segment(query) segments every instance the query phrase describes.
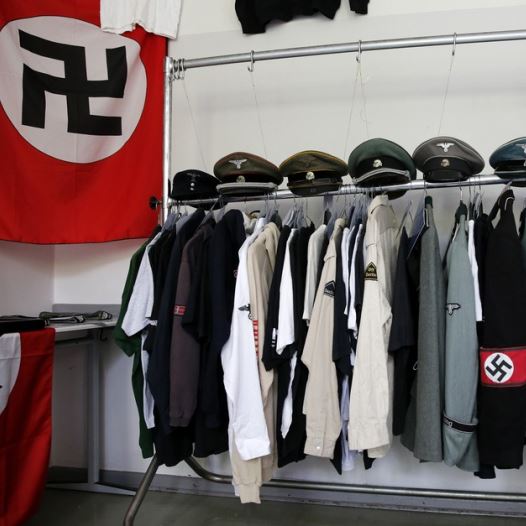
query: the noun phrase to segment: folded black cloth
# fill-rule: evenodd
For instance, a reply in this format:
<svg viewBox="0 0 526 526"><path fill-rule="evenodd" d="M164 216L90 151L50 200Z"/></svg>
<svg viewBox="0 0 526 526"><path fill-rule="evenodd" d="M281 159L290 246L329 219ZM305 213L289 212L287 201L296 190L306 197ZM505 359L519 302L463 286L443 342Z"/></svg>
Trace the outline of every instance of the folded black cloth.
<svg viewBox="0 0 526 526"><path fill-rule="evenodd" d="M45 321L38 318L19 315L5 315L0 317L0 335L8 333L13 333L37 330L43 329L45 326Z"/></svg>

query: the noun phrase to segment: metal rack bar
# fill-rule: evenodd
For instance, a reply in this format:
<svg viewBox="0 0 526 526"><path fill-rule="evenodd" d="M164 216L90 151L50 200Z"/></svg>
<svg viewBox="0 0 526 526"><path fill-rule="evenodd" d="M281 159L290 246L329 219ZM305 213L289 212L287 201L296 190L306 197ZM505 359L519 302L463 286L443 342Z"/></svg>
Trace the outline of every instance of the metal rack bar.
<svg viewBox="0 0 526 526"><path fill-rule="evenodd" d="M171 149L172 129L171 125L172 101L172 84L176 77L188 69L262 61L357 52L439 46L526 40L526 29L516 30L427 36L365 41L249 52L191 59L177 59L166 56L165 65L163 127L163 179L162 222L166 218L171 202L169 195L169 181L171 174ZM368 189L369 192L385 192L405 190L419 190L435 188L499 184L507 182L493 175L474 178L464 182L433 185L420 181L414 181L405 185L376 187ZM125 526L133 525L134 518L159 465L158 459L155 455L132 502L125 519ZM334 195L341 195L365 192L352 185L345 185L337 192L330 193ZM292 199L295 195L287 190L280 190L275 193L276 199ZM314 483L317 489L345 486L325 483ZM210 477L220 477L200 467L198 473ZM368 491L384 493L386 488L368 486ZM246 197L228 197L227 201L248 201ZM436 496L436 490L427 490L426 496ZM211 202L207 201L188 201L188 204ZM412 495L414 490L410 488L400 488L406 490ZM462 492L450 491L451 497ZM253 200L266 198L261 196ZM357 486L352 491L359 491Z"/></svg>
<svg viewBox="0 0 526 526"><path fill-rule="evenodd" d="M278 190L273 193L248 197L244 196L226 195L223 197L224 201L233 202L258 201L263 200L278 200L297 199L307 197L317 197L329 195L336 196L369 193L383 193L420 190L428 190L442 188L452 188L506 184L510 181L495 175L482 175L472 177L464 181L452 182L430 183L421 179L398 185L389 185L369 187L359 187L352 184L342 185L339 190L316 195L299 196L288 190ZM197 206L204 204L213 204L217 199L211 197L210 199L194 200L187 200L182 203ZM513 180L515 181L526 181L526 177Z"/></svg>
<svg viewBox="0 0 526 526"><path fill-rule="evenodd" d="M185 70L190 69L239 63L306 57L335 54L382 50L440 46L456 44L466 44L526 40L526 29L488 32L440 35L352 42L259 51L189 59L184 59L180 64Z"/></svg>
<svg viewBox="0 0 526 526"><path fill-rule="evenodd" d="M483 492L470 492L454 490L442 490L415 488L400 488L396 487L364 485L297 480L283 479L274 479L263 484L269 487L275 487L287 489L299 489L368 494L393 495L416 497L426 497L456 499L509 501L516 502L526 502L526 494L487 493ZM232 482L232 476L210 472L199 463L193 456L185 461L196 474L208 481L225 484Z"/></svg>

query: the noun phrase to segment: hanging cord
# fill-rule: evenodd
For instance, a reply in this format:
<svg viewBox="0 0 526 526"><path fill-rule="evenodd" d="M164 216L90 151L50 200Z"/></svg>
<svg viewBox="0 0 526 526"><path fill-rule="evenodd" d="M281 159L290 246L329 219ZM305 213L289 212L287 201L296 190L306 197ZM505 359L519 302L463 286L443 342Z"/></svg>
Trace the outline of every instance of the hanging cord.
<svg viewBox="0 0 526 526"><path fill-rule="evenodd" d="M193 109L188 93L186 85L184 63L184 59L180 59L178 62L178 66L177 70L176 79L181 80L186 100L188 106L192 124L193 129L199 152L204 171L208 171L207 163L205 160L204 152L202 146L196 123L196 121Z"/></svg>
<svg viewBox="0 0 526 526"><path fill-rule="evenodd" d="M367 101L363 76L362 67L362 42L360 39L359 44L359 49L356 58L358 65L358 72L360 83L362 103L362 119L365 123L366 137L368 140L370 136L369 131L368 120L367 105Z"/></svg>
<svg viewBox="0 0 526 526"><path fill-rule="evenodd" d="M254 55L254 51L250 51L251 59L250 64L247 68L250 74L250 77L254 101L258 123L260 136L261 138L264 154L265 158L268 158L266 143L263 128L260 109L258 100L257 95L256 85L254 71L255 71L254 62L255 64Z"/></svg>
<svg viewBox="0 0 526 526"><path fill-rule="evenodd" d="M349 110L346 132L344 147L344 154L343 159L346 160L347 158L351 127L355 104L358 80L359 76L358 65L355 69L355 76L353 85L353 89L351 101L351 106Z"/></svg>
<svg viewBox="0 0 526 526"><path fill-rule="evenodd" d="M447 79L446 86L443 99L437 135L440 136L445 112L446 103L449 91L450 81L452 73L456 53L457 33L454 33L453 40L453 45L450 60L450 64Z"/></svg>

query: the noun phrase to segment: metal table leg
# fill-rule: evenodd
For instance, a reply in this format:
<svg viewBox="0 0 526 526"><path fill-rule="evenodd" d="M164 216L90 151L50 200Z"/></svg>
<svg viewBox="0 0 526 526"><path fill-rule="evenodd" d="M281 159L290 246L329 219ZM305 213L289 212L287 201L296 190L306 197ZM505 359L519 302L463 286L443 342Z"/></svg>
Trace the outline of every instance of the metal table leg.
<svg viewBox="0 0 526 526"><path fill-rule="evenodd" d="M105 485L100 482L100 347L97 335L99 331L92 331L89 339L81 339L63 343L64 345L68 343L74 344L81 343L87 345L87 369L88 373L87 380L87 393L88 397L87 404L88 437L87 450L87 481L79 483L49 483L47 487L58 489L63 489L125 495L133 495L133 491L128 489Z"/></svg>

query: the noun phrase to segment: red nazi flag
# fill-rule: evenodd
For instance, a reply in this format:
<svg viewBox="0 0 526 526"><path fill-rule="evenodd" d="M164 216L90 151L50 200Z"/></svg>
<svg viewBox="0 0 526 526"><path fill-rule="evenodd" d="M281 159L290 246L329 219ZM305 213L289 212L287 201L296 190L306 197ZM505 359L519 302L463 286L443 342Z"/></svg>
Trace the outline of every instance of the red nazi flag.
<svg viewBox="0 0 526 526"><path fill-rule="evenodd" d="M24 333L6 334L0 337L0 526L17 526L23 524L35 511L45 484L48 469L51 438L51 403L54 338L54 328Z"/></svg>
<svg viewBox="0 0 526 526"><path fill-rule="evenodd" d="M26 2L3 0L0 4L0 156L2 163L0 202L0 239L36 243L67 243L100 242L128 238L147 237L156 222L156 213L148 208L148 198L161 192L162 152L163 61L166 53L166 39L147 33L140 28L122 35L106 33L99 28L99 0L45 0Z"/></svg>

